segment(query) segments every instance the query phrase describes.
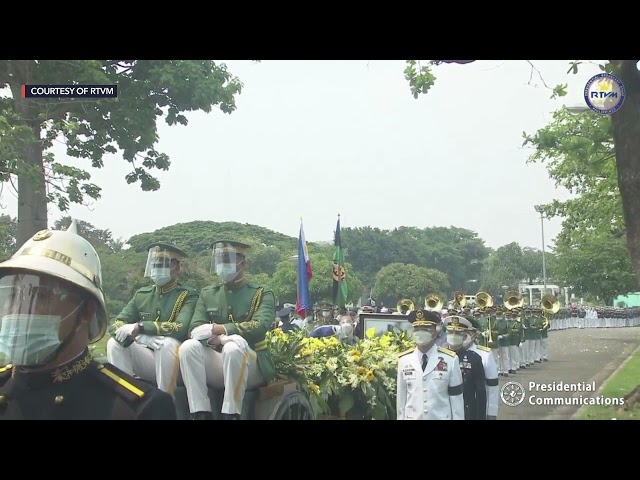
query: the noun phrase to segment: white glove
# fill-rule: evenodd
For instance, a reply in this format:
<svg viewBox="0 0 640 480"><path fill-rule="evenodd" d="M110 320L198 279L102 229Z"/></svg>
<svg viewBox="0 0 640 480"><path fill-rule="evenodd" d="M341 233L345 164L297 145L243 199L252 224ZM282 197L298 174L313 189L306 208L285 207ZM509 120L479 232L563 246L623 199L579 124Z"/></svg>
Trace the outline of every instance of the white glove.
<svg viewBox="0 0 640 480"><path fill-rule="evenodd" d="M197 340L206 340L210 338L213 334L213 324L203 324L193 329L191 333L191 338Z"/></svg>
<svg viewBox="0 0 640 480"><path fill-rule="evenodd" d="M124 342L127 337L131 335L136 326L136 324L125 324L117 329L115 332L115 337L117 341L121 343Z"/></svg>
<svg viewBox="0 0 640 480"><path fill-rule="evenodd" d="M518 346L518 347L522 347L523 345L523 344L521 341Z"/></svg>
<svg viewBox="0 0 640 480"><path fill-rule="evenodd" d="M481 334L481 336L486 338L488 335L489 334L485 331L484 330Z"/></svg>
<svg viewBox="0 0 640 480"><path fill-rule="evenodd" d="M231 341L236 344L241 350L246 351L249 347L248 342L242 336L238 335L220 335L220 339L222 346Z"/></svg>
<svg viewBox="0 0 640 480"><path fill-rule="evenodd" d="M504 336L503 335L499 335L498 338L498 340L500 340L504 339Z"/></svg>
<svg viewBox="0 0 640 480"><path fill-rule="evenodd" d="M150 348L155 351L161 348L163 344L164 336L152 336L143 334L136 337L136 342L140 344L144 345Z"/></svg>

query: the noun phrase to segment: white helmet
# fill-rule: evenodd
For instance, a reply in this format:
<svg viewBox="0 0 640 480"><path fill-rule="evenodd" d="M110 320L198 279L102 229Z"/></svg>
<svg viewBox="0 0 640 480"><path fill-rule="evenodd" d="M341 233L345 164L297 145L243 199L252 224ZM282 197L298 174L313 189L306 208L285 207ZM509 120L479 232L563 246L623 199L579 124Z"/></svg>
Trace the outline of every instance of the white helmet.
<svg viewBox="0 0 640 480"><path fill-rule="evenodd" d="M103 337L106 331L108 319L107 311L102 286L101 262L97 253L91 244L77 233L77 225L74 219L67 231L50 230L46 229L38 232L30 239L7 261L0 263L0 270L13 269L23 269L50 275L67 281L83 289L94 297L98 304L97 317L90 327L90 343L94 343Z"/></svg>

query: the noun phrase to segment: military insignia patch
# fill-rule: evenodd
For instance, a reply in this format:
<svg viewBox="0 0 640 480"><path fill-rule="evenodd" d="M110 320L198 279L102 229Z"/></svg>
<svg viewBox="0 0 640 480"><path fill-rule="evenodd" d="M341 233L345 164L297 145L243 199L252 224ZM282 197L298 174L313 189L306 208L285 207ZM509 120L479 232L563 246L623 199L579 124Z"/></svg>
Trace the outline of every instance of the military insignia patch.
<svg viewBox="0 0 640 480"><path fill-rule="evenodd" d="M52 236L52 231L47 229L45 229L36 233L32 238L33 241L41 241L46 239Z"/></svg>

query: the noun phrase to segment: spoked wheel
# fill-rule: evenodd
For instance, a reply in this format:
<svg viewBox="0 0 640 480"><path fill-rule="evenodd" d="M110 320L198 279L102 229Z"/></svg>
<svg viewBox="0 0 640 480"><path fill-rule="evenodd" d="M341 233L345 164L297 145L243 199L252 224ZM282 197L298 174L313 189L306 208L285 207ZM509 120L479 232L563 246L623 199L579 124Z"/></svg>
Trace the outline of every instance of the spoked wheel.
<svg viewBox="0 0 640 480"><path fill-rule="evenodd" d="M288 393L277 403L275 408L269 419L270 420L314 420L314 414L310 403L305 395L299 391L293 391Z"/></svg>

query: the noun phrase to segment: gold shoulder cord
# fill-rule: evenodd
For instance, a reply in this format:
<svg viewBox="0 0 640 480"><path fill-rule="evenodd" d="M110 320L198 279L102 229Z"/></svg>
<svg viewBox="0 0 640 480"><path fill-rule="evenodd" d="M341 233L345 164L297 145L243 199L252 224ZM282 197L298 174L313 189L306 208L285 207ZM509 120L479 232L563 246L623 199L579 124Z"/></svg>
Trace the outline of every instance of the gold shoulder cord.
<svg viewBox="0 0 640 480"><path fill-rule="evenodd" d="M182 307L185 300L188 295L188 291L185 290L180 293L175 304L169 319L168 318L168 322L174 322Z"/></svg>
<svg viewBox="0 0 640 480"><path fill-rule="evenodd" d="M253 316L257 310L260 304L263 295L264 289L263 287L259 287L257 291L252 300L249 312L246 319L243 323L250 322ZM234 319L232 314L229 314L229 319L232 323L237 324Z"/></svg>

